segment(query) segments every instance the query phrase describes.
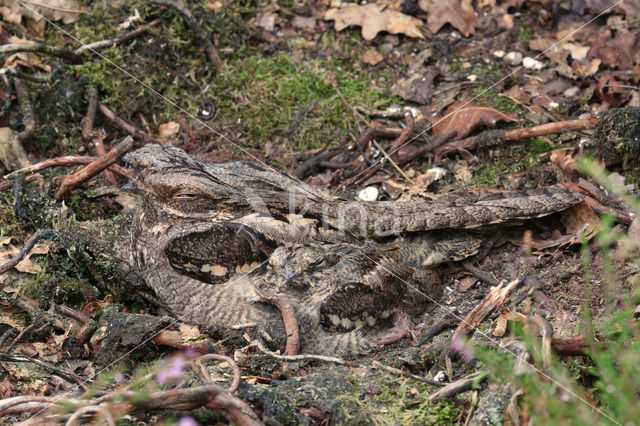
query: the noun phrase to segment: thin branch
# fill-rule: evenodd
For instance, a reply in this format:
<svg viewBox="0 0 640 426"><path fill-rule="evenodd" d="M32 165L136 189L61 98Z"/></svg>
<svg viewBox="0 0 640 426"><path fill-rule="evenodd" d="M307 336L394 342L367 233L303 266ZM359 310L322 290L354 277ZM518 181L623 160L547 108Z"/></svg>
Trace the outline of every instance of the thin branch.
<svg viewBox="0 0 640 426"><path fill-rule="evenodd" d="M162 144L162 141L154 138L138 128L115 115L115 113L103 104L98 102L98 107L100 111L103 115L117 126L124 130L128 133L132 135L137 139L139 139L147 143L151 143Z"/></svg>
<svg viewBox="0 0 640 426"><path fill-rule="evenodd" d="M33 111L26 86L22 80L18 79L14 79L14 85L18 99L22 116L22 121L24 126L24 130L18 133L13 133L10 137L9 143L13 151L17 158L20 167L24 167L31 164L22 145L33 135L35 129L36 121L35 115Z"/></svg>
<svg viewBox="0 0 640 426"><path fill-rule="evenodd" d="M133 140L131 136L126 136L119 144L106 154L77 172L64 178L58 190L55 195L56 199L60 200L66 195L68 191L72 189L96 175L109 166L117 161L134 146Z"/></svg>
<svg viewBox="0 0 640 426"><path fill-rule="evenodd" d="M53 167L65 167L90 164L101 157L85 156L65 156L63 157L58 157L46 160L41 162L15 171L4 176L3 179L10 179L18 175L21 175L35 173ZM111 164L108 169L128 179L132 179L133 175L125 168L116 164Z"/></svg>
<svg viewBox="0 0 640 426"><path fill-rule="evenodd" d="M141 34L147 30L152 28L163 22L163 18L158 18L146 24L142 25L131 31L111 39L107 39L90 43L82 46L78 48L74 51L75 54L79 54L83 53L88 50L89 51L117 44L135 37Z"/></svg>
<svg viewBox="0 0 640 426"><path fill-rule="evenodd" d="M254 344L258 349L266 355L278 360L287 361L315 360L329 362L352 367L358 366L355 363L341 359L341 358L310 354L290 355L281 355L271 351L262 344L258 342Z"/></svg>
<svg viewBox="0 0 640 426"><path fill-rule="evenodd" d="M0 359L6 362L31 362L70 381L76 382L83 390L87 391L86 380L74 373L62 370L48 363L24 355L0 353Z"/></svg>
<svg viewBox="0 0 640 426"><path fill-rule="evenodd" d="M6 273L8 271L14 268L20 261L24 259L27 255L33 248L38 241L45 239L50 239L54 238L57 234L57 232L53 230L37 230L31 237L27 239L23 248L20 252L4 264L0 266L0 274ZM0 288L2 288L1 284Z"/></svg>
<svg viewBox="0 0 640 426"><path fill-rule="evenodd" d="M94 87L90 87L87 92L88 104L86 116L83 119L83 124L82 135L84 140L92 142L98 156L102 157L106 155L106 150L103 143L106 136L101 132L95 132L93 128L94 126L95 116L97 108L97 89ZM113 173L109 170L105 170L104 175L107 181L115 185L117 181Z"/></svg>
<svg viewBox="0 0 640 426"><path fill-rule="evenodd" d="M85 60L80 56L73 52L53 46L40 43L29 44L23 43L14 43L10 44L0 45L0 54L16 53L23 52L40 53L52 56L60 57L69 61L75 64L80 64Z"/></svg>
<svg viewBox="0 0 640 426"><path fill-rule="evenodd" d="M405 172L401 169L387 152L374 140L373 142L376 147L380 150L383 155L396 169L411 185L415 185L414 181L408 177Z"/></svg>
<svg viewBox="0 0 640 426"><path fill-rule="evenodd" d="M195 372L200 375L202 382L208 384L212 384L213 382L206 369L203 363L212 360L225 362L232 368L234 375L233 381L227 390L231 393L235 393L240 385L241 377L241 373L240 369L234 360L227 356L216 354L208 354L199 357L194 360L192 366Z"/></svg>
<svg viewBox="0 0 640 426"><path fill-rule="evenodd" d="M162 330L152 338L152 342L159 346L167 346L178 349L183 350L191 349L196 351L198 353L207 354L211 353L211 349L216 344L209 339L196 342L182 338L181 332L169 330Z"/></svg>
<svg viewBox="0 0 640 426"><path fill-rule="evenodd" d="M494 129L485 131L475 136L446 144L435 151L436 157L436 161L440 161L446 155L454 151L469 150L494 146L504 142L510 142L535 137L569 131L577 131L587 129L596 124L598 120L597 118L591 118L587 119L569 120L549 123L524 129L498 130Z"/></svg>
<svg viewBox="0 0 640 426"><path fill-rule="evenodd" d="M83 123L82 136L85 141L89 141L93 136L93 130L95 118L97 107L97 89L94 87L90 87L87 92L88 103L87 112L86 116L83 118L82 123ZM98 155L102 155L105 153L98 153Z"/></svg>
<svg viewBox="0 0 640 426"><path fill-rule="evenodd" d="M276 306L281 312L287 337L285 352L284 355L289 356L298 355L300 348L300 336L298 323L294 306L290 301L283 298L261 298L260 301L269 304Z"/></svg>
<svg viewBox="0 0 640 426"><path fill-rule="evenodd" d="M487 376L485 372L480 371L458 380L450 384L449 384L428 397L433 402L437 402L473 388L474 382L486 380Z"/></svg>
<svg viewBox="0 0 640 426"><path fill-rule="evenodd" d="M54 68L50 73L46 74L37 74L25 73L20 71L16 69L8 68L0 68L0 74L8 75L25 80L31 81L37 83L47 83L52 81L53 77L57 75L60 68Z"/></svg>
<svg viewBox="0 0 640 426"><path fill-rule="evenodd" d="M84 406L75 411L65 424L65 426L72 426L76 424L80 419L84 415L90 413L100 414L105 420L108 426L116 426L115 420L112 414L108 411L106 407L102 406Z"/></svg>

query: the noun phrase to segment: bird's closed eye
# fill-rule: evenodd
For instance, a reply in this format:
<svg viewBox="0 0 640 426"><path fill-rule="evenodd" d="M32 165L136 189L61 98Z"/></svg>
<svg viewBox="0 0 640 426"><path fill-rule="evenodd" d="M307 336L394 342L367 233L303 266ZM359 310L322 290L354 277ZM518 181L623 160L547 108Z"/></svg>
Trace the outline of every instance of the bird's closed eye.
<svg viewBox="0 0 640 426"><path fill-rule="evenodd" d="M174 200L175 199L182 200L187 200L194 199L198 197L198 194L190 192L179 192L173 195Z"/></svg>

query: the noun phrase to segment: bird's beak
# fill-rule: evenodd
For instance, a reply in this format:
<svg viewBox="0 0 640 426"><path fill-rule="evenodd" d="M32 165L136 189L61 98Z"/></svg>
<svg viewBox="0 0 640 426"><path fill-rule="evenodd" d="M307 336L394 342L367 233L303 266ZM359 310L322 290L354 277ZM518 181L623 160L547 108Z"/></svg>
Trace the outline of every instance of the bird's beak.
<svg viewBox="0 0 640 426"><path fill-rule="evenodd" d="M124 192L128 192L134 194L142 194L143 192L143 188L134 180L130 180L123 186L122 186L120 190Z"/></svg>

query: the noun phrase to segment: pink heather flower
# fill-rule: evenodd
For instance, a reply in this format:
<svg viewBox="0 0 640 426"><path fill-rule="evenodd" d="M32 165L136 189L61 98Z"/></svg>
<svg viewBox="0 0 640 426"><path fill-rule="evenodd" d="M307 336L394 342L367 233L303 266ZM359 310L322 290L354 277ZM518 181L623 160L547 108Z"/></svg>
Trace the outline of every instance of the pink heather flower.
<svg viewBox="0 0 640 426"><path fill-rule="evenodd" d="M127 381L127 380L126 376L122 373L120 372L116 372L114 375L114 379L117 384L121 384Z"/></svg>
<svg viewBox="0 0 640 426"><path fill-rule="evenodd" d="M185 416L187 417L183 417L177 422L177 426L198 426L198 423L191 417Z"/></svg>
<svg viewBox="0 0 640 426"><path fill-rule="evenodd" d="M460 355L464 362L469 362L474 359L474 356L472 348L463 338L459 337L452 341L451 346L452 350Z"/></svg>
<svg viewBox="0 0 640 426"><path fill-rule="evenodd" d="M195 348L190 346L185 350L185 354L187 358L191 358L197 355Z"/></svg>
<svg viewBox="0 0 640 426"><path fill-rule="evenodd" d="M185 369L186 365L185 358L183 354L179 354L175 356L174 355L172 363L168 368L159 372L156 376L156 381L160 384L165 384L171 381L181 378Z"/></svg>

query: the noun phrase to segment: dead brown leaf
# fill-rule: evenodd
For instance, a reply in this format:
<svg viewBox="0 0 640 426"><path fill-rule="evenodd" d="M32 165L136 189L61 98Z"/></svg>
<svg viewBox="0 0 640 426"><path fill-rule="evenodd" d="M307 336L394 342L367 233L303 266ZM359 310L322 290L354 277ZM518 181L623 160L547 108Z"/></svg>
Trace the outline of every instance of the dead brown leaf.
<svg viewBox="0 0 640 426"><path fill-rule="evenodd" d="M596 93L605 101L614 108L622 107L631 97L630 91L622 87L626 84L618 81L614 76L602 76L598 81L596 89Z"/></svg>
<svg viewBox="0 0 640 426"><path fill-rule="evenodd" d="M205 4L207 5L205 6L214 11L216 11L221 8L223 7L223 3L221 1L217 0L210 0Z"/></svg>
<svg viewBox="0 0 640 426"><path fill-rule="evenodd" d="M295 15L291 22L293 27L305 30L311 30L315 29L317 23L315 17L307 17Z"/></svg>
<svg viewBox="0 0 640 426"><path fill-rule="evenodd" d="M198 339L202 335L198 327L198 326L191 325L184 323L179 323L179 329L180 335L183 341L194 340Z"/></svg>
<svg viewBox="0 0 640 426"><path fill-rule="evenodd" d="M86 14L86 8L74 0L22 0L18 2L14 0L0 0L0 11L5 21L19 25L22 23L22 19L24 18L39 22L45 23L45 19L56 21L61 21L65 24L69 24L78 20L82 14Z"/></svg>
<svg viewBox="0 0 640 426"><path fill-rule="evenodd" d="M164 123L159 125L158 132L159 136L165 139L175 136L180 130L180 126L177 122L173 122Z"/></svg>
<svg viewBox="0 0 640 426"><path fill-rule="evenodd" d="M557 63L557 66L553 69L563 76L572 79L576 79L579 77L589 77L597 72L602 61L598 58L588 59L587 55L590 49L588 45L567 41L562 42L552 38L542 38L530 41L529 46L532 50L537 50L541 52L548 58Z"/></svg>
<svg viewBox="0 0 640 426"><path fill-rule="evenodd" d="M447 174L447 170L443 168L438 167L434 167L429 169L426 173L418 175L414 180L415 184L412 188L412 192L413 191L419 192L425 190L434 182L439 180Z"/></svg>
<svg viewBox="0 0 640 426"><path fill-rule="evenodd" d="M335 30L340 31L350 26L354 25L362 27L362 35L365 40L371 40L375 38L379 32L384 31L393 34L403 34L407 36L420 39L424 38L420 29L422 25L422 21L418 19L394 10L388 9L385 4L374 4L361 5L349 4L340 8L331 8L325 13L324 20L335 20Z"/></svg>
<svg viewBox="0 0 640 426"><path fill-rule="evenodd" d="M429 120L433 126L432 130L434 137L439 137L452 130L458 131L455 139L463 139L476 129L482 126L490 127L494 127L498 121L514 122L518 124L519 120L515 114L505 114L492 108L473 105L466 100L462 100L451 105L443 115L430 116Z"/></svg>
<svg viewBox="0 0 640 426"><path fill-rule="evenodd" d="M33 254L47 254L49 250L49 246L47 244L37 243L22 261L19 262L15 267L16 270L27 273L36 274L42 270L41 266L30 259ZM10 259L19 253L20 249L10 244L0 249L0 258L5 261Z"/></svg>
<svg viewBox="0 0 640 426"><path fill-rule="evenodd" d="M631 69L636 64L640 63L639 57L637 53L640 48L640 29L636 29L625 33L619 33L613 38L610 29L604 29L589 39L588 42L591 47L588 53L588 58L598 58L609 67L621 69Z"/></svg>
<svg viewBox="0 0 640 426"><path fill-rule="evenodd" d="M473 10L463 6L459 0L419 0L419 7L428 13L427 25L430 31L435 34L445 25L449 24L462 33L465 37L469 37L475 33L475 28L477 20L477 16Z"/></svg>
<svg viewBox="0 0 640 426"><path fill-rule="evenodd" d="M521 105L529 106L531 103L531 96L524 91L520 85L514 85L512 88L502 93L501 92L501 96L505 96L517 103Z"/></svg>
<svg viewBox="0 0 640 426"><path fill-rule="evenodd" d="M459 281L456 286L456 291L463 293L465 292L478 281L478 279L472 276L467 276Z"/></svg>
<svg viewBox="0 0 640 426"><path fill-rule="evenodd" d="M28 68L41 70L45 72L50 72L51 70L50 66L43 63L39 55L35 53L27 52L21 52L10 55L4 60L4 67L13 69L20 65ZM24 44L35 44L35 42L26 39L22 39L12 35L9 39L9 43Z"/></svg>
<svg viewBox="0 0 640 426"><path fill-rule="evenodd" d="M561 213L560 220L563 224L566 230L566 234L558 237L546 240L534 240L530 243L532 247L539 250L548 248L568 245L581 244L583 236L590 240L598 232L600 220L598 216L593 209L587 202L583 202L569 208Z"/></svg>
<svg viewBox="0 0 640 426"><path fill-rule="evenodd" d="M400 185L392 179L388 179L382 182L382 189L388 194L390 199L395 200L402 195L404 188L402 185Z"/></svg>
<svg viewBox="0 0 640 426"><path fill-rule="evenodd" d="M424 73L416 74L408 78L399 80L392 88L391 90L393 94L402 97L403 99L425 105L430 104L432 100L434 91L434 78L439 75L438 69Z"/></svg>
<svg viewBox="0 0 640 426"><path fill-rule="evenodd" d="M368 49L362 56L362 61L370 65L376 65L382 61L383 59L384 61L384 56L380 54L377 50L373 49Z"/></svg>

